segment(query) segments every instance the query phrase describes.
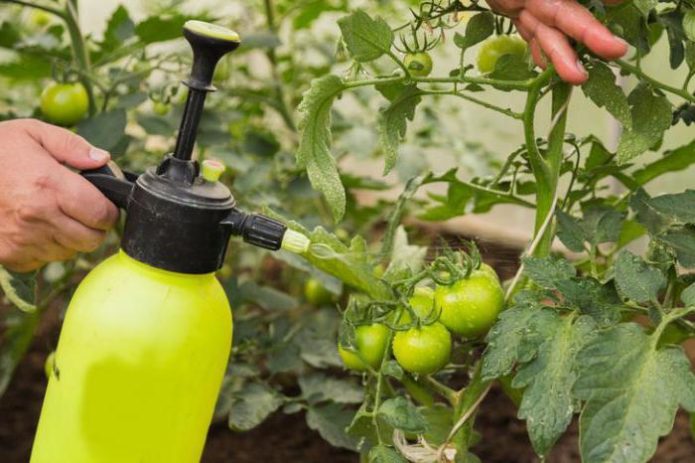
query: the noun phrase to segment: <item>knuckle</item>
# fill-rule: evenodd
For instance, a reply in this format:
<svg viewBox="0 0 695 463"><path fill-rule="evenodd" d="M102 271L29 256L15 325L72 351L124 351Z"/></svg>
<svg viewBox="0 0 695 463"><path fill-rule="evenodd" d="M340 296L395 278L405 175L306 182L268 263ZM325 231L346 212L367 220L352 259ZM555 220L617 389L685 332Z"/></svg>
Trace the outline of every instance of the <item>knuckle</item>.
<svg viewBox="0 0 695 463"><path fill-rule="evenodd" d="M40 203L32 202L18 206L16 211L16 215L20 222L32 222L37 220L41 218L44 214L44 210Z"/></svg>

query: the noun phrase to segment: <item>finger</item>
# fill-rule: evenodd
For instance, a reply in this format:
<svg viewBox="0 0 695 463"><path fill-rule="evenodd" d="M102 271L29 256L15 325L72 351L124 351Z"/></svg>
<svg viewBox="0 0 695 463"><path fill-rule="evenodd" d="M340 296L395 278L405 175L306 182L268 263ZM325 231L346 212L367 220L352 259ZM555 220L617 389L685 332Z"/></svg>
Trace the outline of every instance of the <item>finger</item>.
<svg viewBox="0 0 695 463"><path fill-rule="evenodd" d="M530 41L529 46L533 60L540 68L545 69L547 68L547 61L543 52L537 40L535 38Z"/></svg>
<svg viewBox="0 0 695 463"><path fill-rule="evenodd" d="M80 136L66 129L48 124L38 120L28 119L21 121L22 128L35 140L42 146L47 153L60 162L68 165L77 169L93 169L104 165L110 158L109 153L93 146Z"/></svg>
<svg viewBox="0 0 695 463"><path fill-rule="evenodd" d="M4 263L3 266L9 270L14 272L21 273L25 273L33 271L39 269L46 263L41 261L32 259L27 261L17 262L12 262Z"/></svg>
<svg viewBox="0 0 695 463"><path fill-rule="evenodd" d="M54 230L54 236L57 243L64 247L75 251L84 252L92 252L102 243L106 235L103 231L93 229L85 226L65 215L61 215L53 222Z"/></svg>
<svg viewBox="0 0 695 463"><path fill-rule="evenodd" d="M547 66L546 60L539 45L537 40L534 37L532 31L517 19L513 20L513 21L517 30L521 36L525 40L529 43L529 47L531 52L531 56L536 64L544 70Z"/></svg>
<svg viewBox="0 0 695 463"><path fill-rule="evenodd" d="M628 47L626 42L615 36L585 8L574 0L529 0L526 5L526 9L543 24L558 29L586 46L597 55L606 59L616 59L622 57L627 51Z"/></svg>
<svg viewBox="0 0 695 463"><path fill-rule="evenodd" d="M118 217L118 208L111 202L93 185L79 175L64 168L60 173L58 181L55 188L58 205L62 213L75 220L86 227L98 230L108 230L113 227Z"/></svg>
<svg viewBox="0 0 695 463"><path fill-rule="evenodd" d="M40 259L46 262L63 261L67 260L73 257L76 251L68 248L60 244L55 240L46 240L39 246L37 246L40 252Z"/></svg>
<svg viewBox="0 0 695 463"><path fill-rule="evenodd" d="M524 10L519 17L519 21L521 25L532 33L534 38L544 53L553 64L560 77L567 82L576 85L583 83L587 79L588 75L585 69L578 60L575 52L570 45L566 36L556 29L549 27L542 23L527 10Z"/></svg>

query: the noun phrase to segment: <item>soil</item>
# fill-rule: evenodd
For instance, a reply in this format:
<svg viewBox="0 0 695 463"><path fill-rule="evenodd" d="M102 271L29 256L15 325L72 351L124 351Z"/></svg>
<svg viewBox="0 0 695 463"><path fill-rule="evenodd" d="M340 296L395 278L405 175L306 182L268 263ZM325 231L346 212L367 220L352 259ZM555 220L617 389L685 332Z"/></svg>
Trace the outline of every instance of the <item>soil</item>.
<svg viewBox="0 0 695 463"><path fill-rule="evenodd" d="M279 413L254 430L244 433L232 433L223 422L211 426L202 463L254 463L260 461L266 463L315 463L320 462L343 463L356 463L360 460L353 453L332 447L320 438L318 434L308 428L302 414L286 415ZM57 317L58 310L54 308L43 317L39 330L27 355L20 365L9 388L0 401L0 463L27 463L39 414L46 381L44 373L44 360L57 339L59 323ZM483 437L472 450L484 463L530 463L540 461L534 454L527 437L524 423L515 417L515 408L509 399L499 390L493 389L485 400L476 421L476 427ZM673 432L662 440L652 463L683 463L695 461L695 445L691 437L688 416L681 412L677 416ZM547 462L558 463L575 463L580 461L577 449L577 425L575 421L554 449ZM488 246L482 245L481 249L486 260L496 268L503 278L511 277L517 265L518 251L504 251L495 245L495 255L488 256ZM0 305L0 313L9 309Z"/></svg>

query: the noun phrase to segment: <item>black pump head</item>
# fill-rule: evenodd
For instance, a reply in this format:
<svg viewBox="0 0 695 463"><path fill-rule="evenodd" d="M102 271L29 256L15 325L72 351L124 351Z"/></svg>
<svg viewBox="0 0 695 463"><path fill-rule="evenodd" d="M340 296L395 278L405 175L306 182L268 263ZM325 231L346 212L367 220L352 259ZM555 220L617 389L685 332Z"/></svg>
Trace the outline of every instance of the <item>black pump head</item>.
<svg viewBox="0 0 695 463"><path fill-rule="evenodd" d="M229 189L217 180L225 166L214 161L205 161L202 167L191 158L206 94L214 90L212 78L216 64L223 55L237 48L240 42L238 34L228 29L199 21L188 21L184 26L184 35L193 49L194 57L191 75L184 83L189 90L174 153L165 157L158 167L148 169L143 175L115 178L112 171L104 168L82 173L108 197L128 213L121 247L130 257L158 268L183 273L197 274L213 272L222 266L230 235L242 236L245 242L274 251L282 247L299 252L308 248L308 240L304 236L288 230L286 226L269 218L243 212L235 207L235 201Z"/></svg>

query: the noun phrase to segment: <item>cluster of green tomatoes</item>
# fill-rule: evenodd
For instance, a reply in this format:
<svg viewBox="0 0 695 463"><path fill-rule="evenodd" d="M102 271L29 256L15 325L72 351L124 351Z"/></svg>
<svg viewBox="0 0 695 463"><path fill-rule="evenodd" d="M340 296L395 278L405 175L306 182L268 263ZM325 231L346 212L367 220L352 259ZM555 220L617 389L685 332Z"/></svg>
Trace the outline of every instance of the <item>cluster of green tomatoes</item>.
<svg viewBox="0 0 695 463"><path fill-rule="evenodd" d="M346 368L357 371L379 370L385 356L391 350L395 359L404 370L417 375L429 375L437 372L449 363L454 335L466 339L476 339L484 336L494 323L504 304L504 293L498 276L489 265L483 263L465 277L446 284L436 284L432 286L416 286L408 301L411 310L399 309L393 311L389 325L378 322L355 327L354 349L339 345L338 351ZM392 338L390 349L387 345ZM417 320L412 320L414 314Z"/></svg>

